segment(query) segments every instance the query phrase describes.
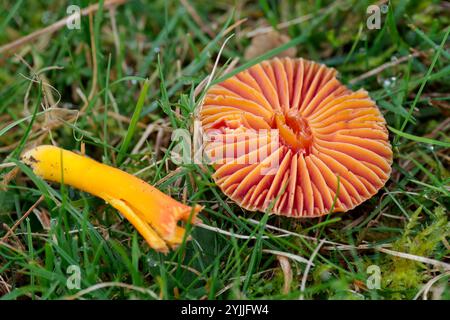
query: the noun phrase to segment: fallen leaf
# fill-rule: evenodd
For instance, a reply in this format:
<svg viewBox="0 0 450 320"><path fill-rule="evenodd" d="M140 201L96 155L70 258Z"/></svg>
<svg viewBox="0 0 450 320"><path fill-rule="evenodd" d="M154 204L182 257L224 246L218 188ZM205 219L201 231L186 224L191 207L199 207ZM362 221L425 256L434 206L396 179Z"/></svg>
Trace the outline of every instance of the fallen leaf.
<svg viewBox="0 0 450 320"><path fill-rule="evenodd" d="M252 38L251 44L245 51L244 57L248 60L259 56L290 41L291 40L289 36L282 34L277 31L271 31L271 32L258 35ZM297 51L296 47L291 47L286 50L279 53L276 57L289 57L293 58L296 57Z"/></svg>

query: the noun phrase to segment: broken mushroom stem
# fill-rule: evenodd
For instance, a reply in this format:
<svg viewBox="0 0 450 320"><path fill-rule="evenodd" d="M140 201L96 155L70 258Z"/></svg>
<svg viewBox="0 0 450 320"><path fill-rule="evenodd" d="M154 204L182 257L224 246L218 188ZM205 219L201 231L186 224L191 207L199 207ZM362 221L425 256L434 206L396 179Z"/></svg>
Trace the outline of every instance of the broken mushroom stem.
<svg viewBox="0 0 450 320"><path fill-rule="evenodd" d="M191 207L179 202L138 178L119 169L103 164L84 156L51 145L42 145L26 152L22 157L22 161L31 167L36 175L50 181L66 184L101 198L122 213L125 218L135 227L153 249L162 252L168 252L169 248L174 248L183 242L185 235L185 229L177 224L181 221L186 221L198 222L197 214L202 208L198 205Z"/></svg>

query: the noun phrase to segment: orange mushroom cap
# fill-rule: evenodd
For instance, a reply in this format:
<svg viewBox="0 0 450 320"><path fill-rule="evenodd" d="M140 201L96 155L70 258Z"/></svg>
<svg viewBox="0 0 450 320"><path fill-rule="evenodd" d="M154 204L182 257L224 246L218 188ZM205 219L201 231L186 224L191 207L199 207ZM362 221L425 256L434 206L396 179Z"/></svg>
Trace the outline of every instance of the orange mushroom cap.
<svg viewBox="0 0 450 320"><path fill-rule="evenodd" d="M391 172L392 154L385 120L375 103L365 90L351 91L336 79L336 70L314 62L302 59L276 58L253 66L210 88L207 92L200 111L202 127L208 137L206 152L216 170L212 177L223 192L242 207L252 211L260 211L295 217L315 217L334 212L343 212L351 209L373 196L386 182Z"/></svg>

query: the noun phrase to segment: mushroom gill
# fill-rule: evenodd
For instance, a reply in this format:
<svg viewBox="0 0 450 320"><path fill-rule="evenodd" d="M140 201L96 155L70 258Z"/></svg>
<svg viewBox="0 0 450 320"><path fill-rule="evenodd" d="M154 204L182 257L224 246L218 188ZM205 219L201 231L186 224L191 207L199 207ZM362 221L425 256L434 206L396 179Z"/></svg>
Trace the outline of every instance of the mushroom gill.
<svg viewBox="0 0 450 320"><path fill-rule="evenodd" d="M200 111L202 127L208 138L206 152L216 170L212 177L225 194L247 210L260 211L295 217L314 217L334 212L343 212L351 209L373 196L386 183L391 171L392 153L385 121L377 106L365 90L351 91L336 79L336 70L314 62L302 59L276 58L253 66L210 88L207 92Z"/></svg>

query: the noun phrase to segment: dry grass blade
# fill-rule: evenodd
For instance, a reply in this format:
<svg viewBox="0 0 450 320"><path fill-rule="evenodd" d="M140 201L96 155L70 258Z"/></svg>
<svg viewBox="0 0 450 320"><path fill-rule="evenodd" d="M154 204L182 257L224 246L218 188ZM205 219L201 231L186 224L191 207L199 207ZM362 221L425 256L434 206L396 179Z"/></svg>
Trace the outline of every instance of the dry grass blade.
<svg viewBox="0 0 450 320"><path fill-rule="evenodd" d="M9 236L13 234L14 230L27 218L40 203L44 200L44 196L43 195L38 198L38 199L27 211L8 231L2 238L0 241L1 242L5 242L8 238Z"/></svg>
<svg viewBox="0 0 450 320"><path fill-rule="evenodd" d="M306 283L310 269L313 264L313 259L314 261L315 257L324 243L324 240L321 240L311 255L311 256L306 267L305 271L303 275L300 291L302 292L299 298L301 300L305 299L304 298L304 292L306 287Z"/></svg>
<svg viewBox="0 0 450 320"><path fill-rule="evenodd" d="M85 295L104 288L117 287L123 288L139 292L143 294L146 294L157 300L159 299L158 295L154 292L152 290L127 284L126 283L116 282L104 282L102 283L96 284L85 289L81 290L75 294L71 296L67 296L63 299L68 300L75 300L80 298L84 296Z"/></svg>
<svg viewBox="0 0 450 320"><path fill-rule="evenodd" d="M394 66L402 63L416 57L420 56L423 52L415 52L413 53L402 57L394 61L387 62L382 65L363 74L349 81L350 84L355 84L365 79L369 78L378 74L385 70Z"/></svg>
<svg viewBox="0 0 450 320"><path fill-rule="evenodd" d="M292 274L292 270L289 261L286 257L279 255L277 255L277 260L279 261L284 277L283 294L287 294L290 292L290 288L292 281L293 276Z"/></svg>
<svg viewBox="0 0 450 320"><path fill-rule="evenodd" d="M378 248L377 246L376 250L394 256L411 260L418 262L432 265L436 267L444 268L446 270L450 270L450 264L433 259L428 258L411 254L402 252L395 251L384 248Z"/></svg>
<svg viewBox="0 0 450 320"><path fill-rule="evenodd" d="M0 54L4 54L8 52L16 50L22 46L28 43L33 41L43 35L47 35L55 32L65 26L67 22L72 20L78 17L77 12L71 15L64 18L45 28L36 31L28 35L0 47ZM99 5L98 3L89 6L86 8L80 11L80 16L85 16L90 14L98 10ZM124 4L128 0L106 0L104 3L103 8L110 8L110 7Z"/></svg>
<svg viewBox="0 0 450 320"><path fill-rule="evenodd" d="M261 250L266 253L270 253L276 255L277 257L280 256L285 257L290 259L301 263L310 264L314 267L314 263L310 262L309 260L297 255L291 254L291 253L274 250L264 249L265 250Z"/></svg>
<svg viewBox="0 0 450 320"><path fill-rule="evenodd" d="M423 300L427 300L428 293L431 288L435 283L444 278L450 276L450 272L446 272L444 273L439 275L433 278L422 287L416 295L413 300L417 300L423 292L423 297L422 295Z"/></svg>
<svg viewBox="0 0 450 320"><path fill-rule="evenodd" d="M193 6L186 0L180 0L181 3L186 9L193 19L201 29L204 32L208 34L211 38L215 37L214 33L208 25L208 24L203 22L203 21Z"/></svg>
<svg viewBox="0 0 450 320"><path fill-rule="evenodd" d="M216 227L209 226L203 223L202 223L195 225L198 227L218 233L229 236L234 237L238 239L258 239L258 237L254 236L250 236L235 234L236 233L226 231ZM268 239L271 237L267 236L261 236L262 239ZM289 235L280 235L278 236L273 236L276 237L285 237Z"/></svg>

